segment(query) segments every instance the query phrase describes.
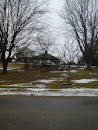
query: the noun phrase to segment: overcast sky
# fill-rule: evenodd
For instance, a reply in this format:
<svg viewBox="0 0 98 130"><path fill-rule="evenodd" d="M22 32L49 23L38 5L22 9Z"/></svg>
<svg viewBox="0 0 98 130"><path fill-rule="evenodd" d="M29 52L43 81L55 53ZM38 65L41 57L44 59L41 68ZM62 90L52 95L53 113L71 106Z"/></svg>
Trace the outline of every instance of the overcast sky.
<svg viewBox="0 0 98 130"><path fill-rule="evenodd" d="M62 5L63 7L64 0L50 0L50 8L51 10L49 11L53 12L51 14L51 18L53 19L50 19L54 22L52 23L54 27L58 27L61 26L62 22L62 20L58 14L58 11L59 13L62 9Z"/></svg>
<svg viewBox="0 0 98 130"><path fill-rule="evenodd" d="M49 15L51 23L52 29L53 27L54 32L57 32L54 34L59 35L57 41L56 39L56 44L60 44L58 45L64 44L64 38L62 28L61 30L63 23L64 25L64 20L63 22L62 17L61 19L59 15L57 14L60 12L61 12L63 4L64 4L64 0L50 0L50 4L49 8L51 12ZM54 52L55 54L55 51Z"/></svg>

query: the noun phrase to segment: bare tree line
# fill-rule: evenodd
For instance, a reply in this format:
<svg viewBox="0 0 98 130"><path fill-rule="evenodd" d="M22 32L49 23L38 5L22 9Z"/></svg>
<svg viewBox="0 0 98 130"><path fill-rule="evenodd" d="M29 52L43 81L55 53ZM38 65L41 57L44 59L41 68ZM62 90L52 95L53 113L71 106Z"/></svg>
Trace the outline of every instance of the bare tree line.
<svg viewBox="0 0 98 130"><path fill-rule="evenodd" d="M24 46L22 45L27 44L29 45L32 41L32 34L36 33L36 32L41 30L46 26L42 26L41 23L41 19L45 18L44 17L44 14L48 12L47 11L48 2L44 0L39 2L38 0L3 0L1 1L0 2L0 49L1 61L3 65L3 73L7 73L7 68L8 64L12 59L14 57L13 53L17 47Z"/></svg>
<svg viewBox="0 0 98 130"><path fill-rule="evenodd" d="M57 37L53 36L52 37L50 32L46 31L47 26L47 22L45 20L45 15L48 11L47 9L48 5L48 1L46 0L41 1L35 0L4 0L0 1L0 52L1 60L3 67L3 73L7 73L7 68L8 64L13 58L15 54L16 49L25 45L29 46L30 45L35 42L35 43L39 43L37 45L41 50L46 51L50 49L54 44L57 38ZM60 15L64 20L67 24L69 28L71 33L77 41L79 48L83 55L83 57L87 65L87 69L91 69L91 64L94 58L98 56L98 10L97 6L98 4L97 0L65 0L65 5L64 3L63 9ZM76 51L71 49L69 42L67 42L66 45L67 54L67 58L71 59L72 56L74 56ZM63 49L63 54L65 53Z"/></svg>
<svg viewBox="0 0 98 130"><path fill-rule="evenodd" d="M87 65L87 69L91 69L91 64L94 56L96 52L97 51L98 51L97 47L98 45L98 7L98 1L96 0L65 0L65 5L64 3L63 9L60 15L62 15L61 16L67 24L70 29L70 31L73 35L74 37L77 41L79 47L83 55L84 61L85 61Z"/></svg>

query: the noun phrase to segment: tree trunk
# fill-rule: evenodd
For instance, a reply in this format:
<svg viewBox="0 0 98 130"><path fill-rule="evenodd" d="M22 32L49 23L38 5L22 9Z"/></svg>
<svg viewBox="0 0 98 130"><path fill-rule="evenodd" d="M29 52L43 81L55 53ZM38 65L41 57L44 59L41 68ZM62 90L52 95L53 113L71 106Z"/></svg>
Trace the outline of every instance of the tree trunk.
<svg viewBox="0 0 98 130"><path fill-rule="evenodd" d="M87 67L86 70L92 70L91 63L87 63Z"/></svg>
<svg viewBox="0 0 98 130"><path fill-rule="evenodd" d="M68 75L67 84L70 84L70 68L71 68L69 64Z"/></svg>
<svg viewBox="0 0 98 130"><path fill-rule="evenodd" d="M92 62L92 57L89 53L89 56L87 53L84 57L84 59L86 63L87 67L86 70L92 70L92 66L91 68Z"/></svg>
<svg viewBox="0 0 98 130"><path fill-rule="evenodd" d="M8 63L9 62L5 61L3 63L3 72L1 73L6 74L7 74L7 69Z"/></svg>

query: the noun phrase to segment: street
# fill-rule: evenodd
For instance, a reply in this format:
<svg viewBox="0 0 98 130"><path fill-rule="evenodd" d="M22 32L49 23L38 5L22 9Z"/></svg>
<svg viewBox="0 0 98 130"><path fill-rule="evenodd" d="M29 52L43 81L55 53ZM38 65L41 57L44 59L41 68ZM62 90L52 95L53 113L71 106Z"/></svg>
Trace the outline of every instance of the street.
<svg viewBox="0 0 98 130"><path fill-rule="evenodd" d="M96 97L42 97L24 96L0 96L0 130L98 130L98 98Z"/></svg>

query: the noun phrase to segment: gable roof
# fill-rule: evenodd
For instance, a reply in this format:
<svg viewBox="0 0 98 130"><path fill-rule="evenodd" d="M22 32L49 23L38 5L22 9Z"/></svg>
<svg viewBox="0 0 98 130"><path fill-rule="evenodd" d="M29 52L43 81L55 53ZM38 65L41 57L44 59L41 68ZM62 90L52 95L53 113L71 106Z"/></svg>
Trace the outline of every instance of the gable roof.
<svg viewBox="0 0 98 130"><path fill-rule="evenodd" d="M45 53L42 54L38 56L33 57L33 59L44 59L55 60L59 60L59 59L49 54Z"/></svg>

